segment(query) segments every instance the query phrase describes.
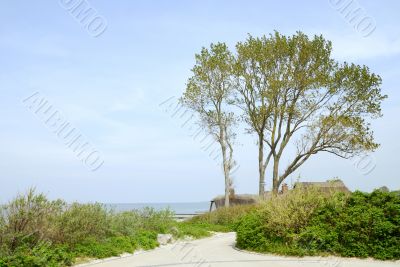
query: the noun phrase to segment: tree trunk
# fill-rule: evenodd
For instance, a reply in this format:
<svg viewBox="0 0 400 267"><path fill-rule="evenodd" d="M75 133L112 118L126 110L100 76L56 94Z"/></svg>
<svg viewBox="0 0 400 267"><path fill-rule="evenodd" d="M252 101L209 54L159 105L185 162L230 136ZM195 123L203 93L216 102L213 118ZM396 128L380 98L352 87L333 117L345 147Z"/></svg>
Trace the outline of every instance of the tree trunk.
<svg viewBox="0 0 400 267"><path fill-rule="evenodd" d="M263 137L261 134L259 137L259 158L258 156L259 164L259 196L263 198L264 197L265 189L265 178L264 159L264 153L263 149L264 143Z"/></svg>
<svg viewBox="0 0 400 267"><path fill-rule="evenodd" d="M274 195L276 195L278 194L279 184L279 158L275 157L274 157L273 174L273 188L272 190Z"/></svg>
<svg viewBox="0 0 400 267"><path fill-rule="evenodd" d="M225 170L228 169L224 167L225 183L225 207L229 207L230 205L230 198L229 200L230 192L230 183L229 172Z"/></svg>
<svg viewBox="0 0 400 267"><path fill-rule="evenodd" d="M221 137L220 143L222 152L223 162L223 167L225 182L225 207L229 207L230 205L229 197L230 195L230 176L229 178L230 173L230 169L228 165L226 151L225 134L223 129L221 129L220 134L220 139Z"/></svg>

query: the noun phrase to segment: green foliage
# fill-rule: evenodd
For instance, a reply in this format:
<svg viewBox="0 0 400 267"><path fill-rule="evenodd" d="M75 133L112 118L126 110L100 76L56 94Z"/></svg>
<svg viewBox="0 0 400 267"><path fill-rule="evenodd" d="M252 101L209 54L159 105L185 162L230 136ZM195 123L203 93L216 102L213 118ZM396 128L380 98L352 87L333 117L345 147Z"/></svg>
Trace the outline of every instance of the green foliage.
<svg viewBox="0 0 400 267"><path fill-rule="evenodd" d="M125 252L131 253L137 248L137 244L133 238L129 237L111 237L101 241L94 239L87 239L78 244L77 244L72 248L76 256L84 257L103 258L114 256L117 256Z"/></svg>
<svg viewBox="0 0 400 267"><path fill-rule="evenodd" d="M288 194L288 198L277 198L265 203L258 209L240 219L236 226L237 234L237 246L244 249L292 255L336 254L348 257L373 257L379 259L400 259L400 197L393 193L388 193L377 190L372 193L355 192L348 196L341 194L330 195L323 198L313 193L305 192L306 196L300 198L295 194ZM297 203L299 211L294 211Z"/></svg>
<svg viewBox="0 0 400 267"><path fill-rule="evenodd" d="M213 224L205 222L196 222L191 221L187 222L182 222L177 225L177 230L178 230L176 235L179 239L186 236L190 236L195 238L199 238L211 236L211 232L228 232L232 231L232 227L225 225Z"/></svg>
<svg viewBox="0 0 400 267"><path fill-rule="evenodd" d="M260 213L254 211L242 217L235 226L235 230L237 231L236 247L243 248L255 251L267 251L266 247L268 243L267 237L264 233L264 228L263 219Z"/></svg>
<svg viewBox="0 0 400 267"><path fill-rule="evenodd" d="M110 228L111 216L107 210L99 203L91 204L85 204L73 203L64 211L58 219L59 235L56 240L61 243L76 244L88 238L96 238L106 236Z"/></svg>
<svg viewBox="0 0 400 267"><path fill-rule="evenodd" d="M381 116L381 103L387 96L382 94L381 89L382 80L380 76L370 71L368 67L335 60L332 56L332 43L321 35L310 37L300 31L289 37L276 32L258 37L249 35L247 39L236 44L236 54L231 54L224 44L212 45L210 50L204 48L200 55L196 56L197 61L194 69L195 77L189 80L187 92L184 98L190 100L190 105L207 115L214 115L203 104L210 104L209 89L224 88L219 81L226 81L222 83L234 94L215 94L221 99L228 95L227 103L235 106L224 110L235 110L238 105L243 114L234 114L246 121L248 133L256 133L259 149L259 172L260 184L264 183L264 177L267 165L272 161L275 167L272 169L273 189L276 194L280 184L312 156L321 152L326 152L346 158L363 151L374 151L379 145L374 138L373 132L370 128L370 121ZM297 150L286 166L281 166L281 158L289 144L296 144ZM269 148L268 154L264 156L264 147ZM260 196L264 189L260 186ZM285 171L279 173L280 168Z"/></svg>
<svg viewBox="0 0 400 267"><path fill-rule="evenodd" d="M200 54L196 54L196 63L192 70L193 75L189 78L186 89L180 101L184 106L195 112L199 119L199 125L202 127L220 144L222 156L225 185L225 199L229 202L229 195L232 189L232 181L230 173L235 164L233 157L233 142L236 135L233 130L237 120L236 115L228 109L228 105L229 99L233 92L235 82L232 78L233 61L233 57L226 44L223 43L211 44L209 49L203 48Z"/></svg>
<svg viewBox="0 0 400 267"><path fill-rule="evenodd" d="M34 189L30 189L25 195L19 195L7 204L1 207L0 214L0 245L13 252L17 247L25 245L27 243L34 245L44 240L51 238L55 233L57 231L54 226L56 219L61 213L65 205L65 203L60 200L54 201L50 201L42 194L36 194Z"/></svg>
<svg viewBox="0 0 400 267"><path fill-rule="evenodd" d="M234 114L226 111L225 108L229 97L233 92L232 67L233 61L233 57L225 43L219 43L215 44L211 44L210 49L202 48L201 53L196 55L196 63L192 70L193 75L189 79L186 90L181 100L184 105L198 114L200 118L201 125L205 127L211 134L218 136L217 140L226 138L228 137L220 136L220 130L225 128L227 136L230 129L235 123L235 119Z"/></svg>
<svg viewBox="0 0 400 267"><path fill-rule="evenodd" d="M133 237L134 242L141 248L147 250L152 249L158 246L157 238L157 234L156 232L146 231L142 231Z"/></svg>
<svg viewBox="0 0 400 267"><path fill-rule="evenodd" d="M232 230L235 223L239 218L246 214L255 209L255 205L237 205L235 206L227 207L223 207L211 212L200 215L192 218L189 222L196 224L225 226L227 230L230 229Z"/></svg>
<svg viewBox="0 0 400 267"><path fill-rule="evenodd" d="M174 213L168 209L157 211L153 208L145 207L144 209L140 210L131 211L127 212L117 213L112 216L112 220L111 224L112 230L115 234L126 235L135 235L139 231L144 230L148 231L152 231L160 233L165 233L171 229L174 226L175 222L173 218Z"/></svg>
<svg viewBox="0 0 400 267"><path fill-rule="evenodd" d="M118 255L125 252L132 253L136 248L151 249L157 247L157 233L169 232L176 223L173 219L171 210L157 211L151 208L121 213L113 213L100 204L84 204L74 203L67 206L62 200L50 201L42 194L38 194L32 189L27 194L18 196L3 207L0 213L0 266L67 266L72 264L76 258L101 258Z"/></svg>
<svg viewBox="0 0 400 267"><path fill-rule="evenodd" d="M369 194L358 192L353 193L343 206L333 207L325 207L317 211L315 216L308 227L304 231L300 237L299 243L302 245L308 244L311 249L334 252L344 256L369 257L369 256L380 259L396 259L400 258L400 197L393 193L383 192L376 189L373 193Z"/></svg>
<svg viewBox="0 0 400 267"><path fill-rule="evenodd" d="M282 238L282 241L290 241L293 235L298 233L307 225L316 209L324 205L328 202L333 205L339 205L343 199L344 195L340 193L323 193L317 188L312 187L305 189L299 186L285 194L273 197L265 202L261 207L260 212L270 235Z"/></svg>
<svg viewBox="0 0 400 267"><path fill-rule="evenodd" d="M41 242L33 247L30 247L26 245L20 246L15 249L12 254L6 255L0 255L0 266L19 267L32 266L30 267L53 266L68 266L72 265L74 256L69 250L66 246L53 246L49 243L45 242Z"/></svg>
<svg viewBox="0 0 400 267"><path fill-rule="evenodd" d="M296 188L283 195L279 195L267 200L258 207L257 210L241 219L236 225L238 245L239 247L258 251L283 251L288 250L291 248L284 245L290 243L296 240L297 236L308 224L312 217L314 211L328 202L335 203L340 202L343 196L340 194L323 194L316 188L310 188L304 189L300 187Z"/></svg>
<svg viewBox="0 0 400 267"><path fill-rule="evenodd" d="M225 207L200 215L194 217L188 221L177 224L177 237L191 236L197 238L207 237L211 235L210 231L211 232L227 232L234 231L234 227L236 223L239 219L255 209L255 205L236 205L238 206Z"/></svg>
<svg viewBox="0 0 400 267"><path fill-rule="evenodd" d="M189 236L197 239L198 238L207 237L211 235L210 231L214 230L213 229L213 225L206 224L202 224L187 222L182 222L177 225L177 231L175 235L179 238L183 238L187 236Z"/></svg>

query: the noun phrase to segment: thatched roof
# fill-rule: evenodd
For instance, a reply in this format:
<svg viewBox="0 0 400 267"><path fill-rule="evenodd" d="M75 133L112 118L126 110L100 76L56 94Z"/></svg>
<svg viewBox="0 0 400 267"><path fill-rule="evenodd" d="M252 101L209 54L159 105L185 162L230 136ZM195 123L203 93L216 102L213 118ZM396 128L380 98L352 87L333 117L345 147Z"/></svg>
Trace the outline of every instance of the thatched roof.
<svg viewBox="0 0 400 267"><path fill-rule="evenodd" d="M249 200L258 200L259 196L258 195L250 194L235 194L233 198L231 195L230 199L234 199ZM223 199L222 200L226 199L224 195L220 195L212 199L214 201Z"/></svg>
<svg viewBox="0 0 400 267"><path fill-rule="evenodd" d="M240 205L253 204L259 201L259 197L258 195L246 194L235 194L234 196L230 196L229 200L231 205ZM211 200L213 201L210 202L215 203L215 208L223 207L225 203L225 198L222 194L222 196L218 196Z"/></svg>
<svg viewBox="0 0 400 267"><path fill-rule="evenodd" d="M316 188L322 191L327 193L338 192L342 192L347 193L351 192L345 185L341 180L337 179L338 180L329 180L325 182L298 182L294 184L294 188L298 187L306 189L309 188ZM230 196L230 205L240 205L253 204L259 202L260 198L258 195L250 194L242 194L236 195ZM218 208L223 207L225 203L225 197L222 195L212 198L210 206L210 212L213 207ZM263 199L268 199L272 196L272 192L266 191Z"/></svg>
<svg viewBox="0 0 400 267"><path fill-rule="evenodd" d="M338 180L329 180L325 182L298 182L294 184L294 188L299 187L307 189L307 188L314 187L326 192L337 191L342 192L349 193L350 191L341 180L337 179Z"/></svg>

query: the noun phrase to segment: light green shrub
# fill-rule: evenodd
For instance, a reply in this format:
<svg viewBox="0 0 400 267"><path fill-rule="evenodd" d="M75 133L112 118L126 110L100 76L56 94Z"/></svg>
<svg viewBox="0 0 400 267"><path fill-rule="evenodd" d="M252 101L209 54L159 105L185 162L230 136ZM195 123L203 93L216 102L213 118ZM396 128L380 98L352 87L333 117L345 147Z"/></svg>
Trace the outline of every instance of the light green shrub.
<svg viewBox="0 0 400 267"><path fill-rule="evenodd" d="M98 240L102 240L110 234L111 224L110 212L102 205L98 203L90 204L73 203L58 217L57 225L59 232L56 241L60 243L76 244L85 240L85 239L92 238Z"/></svg>
<svg viewBox="0 0 400 267"><path fill-rule="evenodd" d="M297 187L285 194L273 197L260 205L259 211L261 215L265 229L270 235L280 237L287 241L295 235L292 234L297 234L306 226L311 219L316 209L320 208L328 203L332 205L340 205L344 201L345 195L342 193L331 193L321 192L318 188L310 187L306 189L301 187Z"/></svg>
<svg viewBox="0 0 400 267"><path fill-rule="evenodd" d="M231 229L237 220L248 213L255 209L257 205L238 205L234 206L228 207L223 207L208 213L193 217L189 222L197 224L214 225L226 226Z"/></svg>
<svg viewBox="0 0 400 267"><path fill-rule="evenodd" d="M62 212L65 204L62 200L50 201L42 194L36 194L34 189L30 189L25 195L19 195L7 204L3 206L1 211L2 217L0 224L0 230L2 234L0 239L2 247L6 246L10 251L14 251L17 247L26 243L30 245L34 245L41 241L50 240L57 232L55 222Z"/></svg>
<svg viewBox="0 0 400 267"><path fill-rule="evenodd" d="M147 207L141 210L136 210L113 214L111 222L111 227L115 234L128 235L134 235L138 232L143 230L148 231L152 231L160 233L165 233L171 230L171 228L175 225L175 221L173 218L174 213L168 209L158 211L153 208Z"/></svg>

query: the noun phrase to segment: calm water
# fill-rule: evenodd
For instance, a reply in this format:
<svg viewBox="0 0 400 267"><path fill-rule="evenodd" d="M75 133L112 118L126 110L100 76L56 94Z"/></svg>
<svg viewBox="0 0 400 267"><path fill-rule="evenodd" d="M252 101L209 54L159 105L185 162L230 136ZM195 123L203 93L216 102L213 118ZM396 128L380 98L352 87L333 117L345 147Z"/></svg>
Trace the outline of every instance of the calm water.
<svg viewBox="0 0 400 267"><path fill-rule="evenodd" d="M210 202L207 201L205 202L172 203L120 203L104 204L108 207L113 208L116 212L124 211L128 211L137 209L141 209L145 207L151 207L157 210L160 210L168 208L172 210L177 214L193 214L198 213L205 212L209 210Z"/></svg>

